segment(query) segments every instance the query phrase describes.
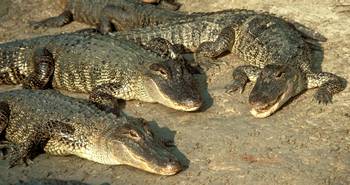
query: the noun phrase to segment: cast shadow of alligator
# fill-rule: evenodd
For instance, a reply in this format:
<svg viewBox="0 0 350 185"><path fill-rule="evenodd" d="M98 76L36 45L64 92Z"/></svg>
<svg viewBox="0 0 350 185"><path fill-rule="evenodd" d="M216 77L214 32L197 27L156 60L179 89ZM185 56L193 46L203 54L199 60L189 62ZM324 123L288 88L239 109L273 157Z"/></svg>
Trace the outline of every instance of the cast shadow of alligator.
<svg viewBox="0 0 350 185"><path fill-rule="evenodd" d="M159 127L159 125L154 121L150 121L149 124L149 126L153 133L155 138L159 140L164 142L164 145L168 147L169 151L174 154L184 168L185 169L189 167L190 161L177 147L175 144L175 139L176 131L173 131L171 130L167 127Z"/></svg>
<svg viewBox="0 0 350 185"><path fill-rule="evenodd" d="M44 179L31 179L27 181L20 180L16 183L13 185L89 185L88 183L84 183L80 181L74 180L68 180L50 179L46 179L42 178ZM109 185L109 183L103 183L100 185Z"/></svg>

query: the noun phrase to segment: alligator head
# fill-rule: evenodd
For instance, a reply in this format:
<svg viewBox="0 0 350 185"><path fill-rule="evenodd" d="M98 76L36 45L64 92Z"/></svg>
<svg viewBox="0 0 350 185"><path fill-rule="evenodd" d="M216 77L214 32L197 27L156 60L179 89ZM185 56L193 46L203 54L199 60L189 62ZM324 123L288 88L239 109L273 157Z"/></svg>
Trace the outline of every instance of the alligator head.
<svg viewBox="0 0 350 185"><path fill-rule="evenodd" d="M305 89L305 79L302 74L301 70L289 65L271 64L264 67L261 72L257 79L256 83L251 92L249 98L249 102L253 108L252 108L251 112L255 117L260 118L264 118L269 116L279 109L280 107L292 97L298 94Z"/></svg>
<svg viewBox="0 0 350 185"><path fill-rule="evenodd" d="M157 102L171 108L184 111L194 111L199 109L203 103L202 100L199 89L198 89L192 74L190 74L183 61L178 61L181 59L170 59L161 63L153 63L149 65L147 70L146 77L144 81L144 88L149 99L153 99L153 102Z"/></svg>
<svg viewBox="0 0 350 185"><path fill-rule="evenodd" d="M125 117L117 118L125 123L121 126L116 126L114 123L103 135L96 144L97 144L96 150L97 156L101 157L97 162L110 165L127 165L153 173L163 175L173 175L182 170L182 166L176 156L169 152L165 146L155 139L151 131L147 127L147 126L139 121L144 119L137 119L138 123L130 123L130 120L127 121Z"/></svg>

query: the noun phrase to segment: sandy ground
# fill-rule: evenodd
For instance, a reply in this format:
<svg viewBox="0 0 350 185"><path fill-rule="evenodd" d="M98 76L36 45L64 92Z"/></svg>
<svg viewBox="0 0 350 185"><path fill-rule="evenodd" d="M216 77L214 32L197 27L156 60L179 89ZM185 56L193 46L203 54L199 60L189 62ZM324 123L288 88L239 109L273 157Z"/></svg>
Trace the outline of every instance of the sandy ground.
<svg viewBox="0 0 350 185"><path fill-rule="evenodd" d="M224 92L224 87L231 82L232 69L243 63L233 55L228 55L220 60L224 61L218 66L207 71L207 77L209 96L206 107L202 112L188 113L172 110L161 105L144 103L136 101L127 102L125 111L131 114L155 121L163 132L174 136L177 148L171 149L182 157L183 162L188 164L188 168L176 176L166 177L154 175L125 166L106 166L74 157L59 157L43 154L34 159L34 164L27 167L20 166L8 169L6 160L0 161L0 184L16 183L20 179L25 181L35 178L41 178L75 180L90 184L203 184L274 184L345 185L350 183L350 91L349 87L334 97L332 104L326 106L317 104L312 98L316 90L310 90L299 96L281 110L272 116L264 119L256 119L249 113L248 96L252 86L248 85L244 94L229 95ZM329 39L323 44L324 50L322 69L339 75L350 81L350 13L336 13L333 8L337 3L350 4L350 1L320 0L271 0L267 1L249 0L182 0L184 11L212 11L230 8L244 8L264 10L295 20L319 32ZM60 13L60 9L55 6L54 0L1 0L0 7L0 42L15 39L75 30L86 27L86 25L75 23L60 29L33 31L28 27L28 20L39 20Z"/></svg>

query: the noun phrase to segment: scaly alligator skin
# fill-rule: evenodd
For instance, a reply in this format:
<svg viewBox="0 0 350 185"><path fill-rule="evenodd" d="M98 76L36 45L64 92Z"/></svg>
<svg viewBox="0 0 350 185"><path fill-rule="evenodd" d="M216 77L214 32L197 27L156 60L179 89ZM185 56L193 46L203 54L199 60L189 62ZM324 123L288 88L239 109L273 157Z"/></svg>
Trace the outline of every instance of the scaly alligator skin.
<svg viewBox="0 0 350 185"><path fill-rule="evenodd" d="M310 46L312 41L325 41L326 39L319 34L297 23L290 23L283 19L264 12L259 13L254 11L237 9L208 13L195 13L184 19L170 22L166 24L123 32L111 33L112 37L117 38L123 37L132 40L146 44L149 40L159 37L169 40L173 44L182 44L190 50L202 55L213 58L221 56L225 52L230 51L237 55L249 64L235 69L233 74L234 82L229 88L228 92L232 92L243 88L248 80L257 82L250 95L249 102L253 106L252 113L255 117L263 118L272 114L289 99L307 89L319 87L314 97L318 102L328 104L331 100L333 95L341 91L345 88L346 84L345 80L333 74L325 72L316 72L311 69L312 63Z"/></svg>
<svg viewBox="0 0 350 185"><path fill-rule="evenodd" d="M22 84L26 88L43 89L52 84L53 88L74 93L79 93L88 94L91 100L106 108L115 106L115 98L119 99L130 100L135 99L147 102L157 102L174 109L186 111L193 111L199 109L202 103L199 90L196 87L195 81L192 76L188 71L183 61L163 58L152 52L148 51L137 45L125 40L109 38L108 36L80 32L46 36L0 44L0 85L11 85Z"/></svg>
<svg viewBox="0 0 350 185"><path fill-rule="evenodd" d="M116 115L102 111L89 102L65 96L53 90L19 90L2 93L0 93L0 133L5 133L5 139L10 142L12 150L10 157L10 167L27 161L35 149L42 149L46 152L53 155L74 155L103 164L110 165L128 165L153 173L163 175L173 175L182 170L182 167L177 158L155 139L145 120L138 118L128 118L124 116L117 117Z"/></svg>
<svg viewBox="0 0 350 185"><path fill-rule="evenodd" d="M42 27L61 27L73 21L76 21L99 27L98 30L102 33L106 33L112 31L113 28L117 30L126 30L137 27L142 27L148 25L152 25L164 22L169 19L173 19L186 14L184 13L178 12L171 10L179 8L176 2L162 0L160 5L148 4L149 3L155 3L158 1L148 1L146 0L143 2L139 0L62 0L59 2L65 6L64 11L59 16L50 18L39 22L34 22L32 25L34 29Z"/></svg>

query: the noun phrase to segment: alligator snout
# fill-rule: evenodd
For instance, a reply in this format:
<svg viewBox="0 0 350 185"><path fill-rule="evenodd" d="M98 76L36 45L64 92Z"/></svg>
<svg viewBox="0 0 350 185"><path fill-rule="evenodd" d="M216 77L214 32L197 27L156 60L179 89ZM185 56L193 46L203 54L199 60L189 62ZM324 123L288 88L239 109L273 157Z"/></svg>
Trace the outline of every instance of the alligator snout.
<svg viewBox="0 0 350 185"><path fill-rule="evenodd" d="M200 108L202 106L203 102L201 98L198 98L194 99L188 99L183 101L182 104L192 110L196 110Z"/></svg>
<svg viewBox="0 0 350 185"><path fill-rule="evenodd" d="M166 161L164 168L162 168L161 173L165 175L174 175L182 170L183 168L180 162L176 160L170 159L169 159L167 163Z"/></svg>
<svg viewBox="0 0 350 185"><path fill-rule="evenodd" d="M249 104L255 107L263 107L268 105L269 95L261 93L262 94L254 93L252 92L249 97Z"/></svg>

